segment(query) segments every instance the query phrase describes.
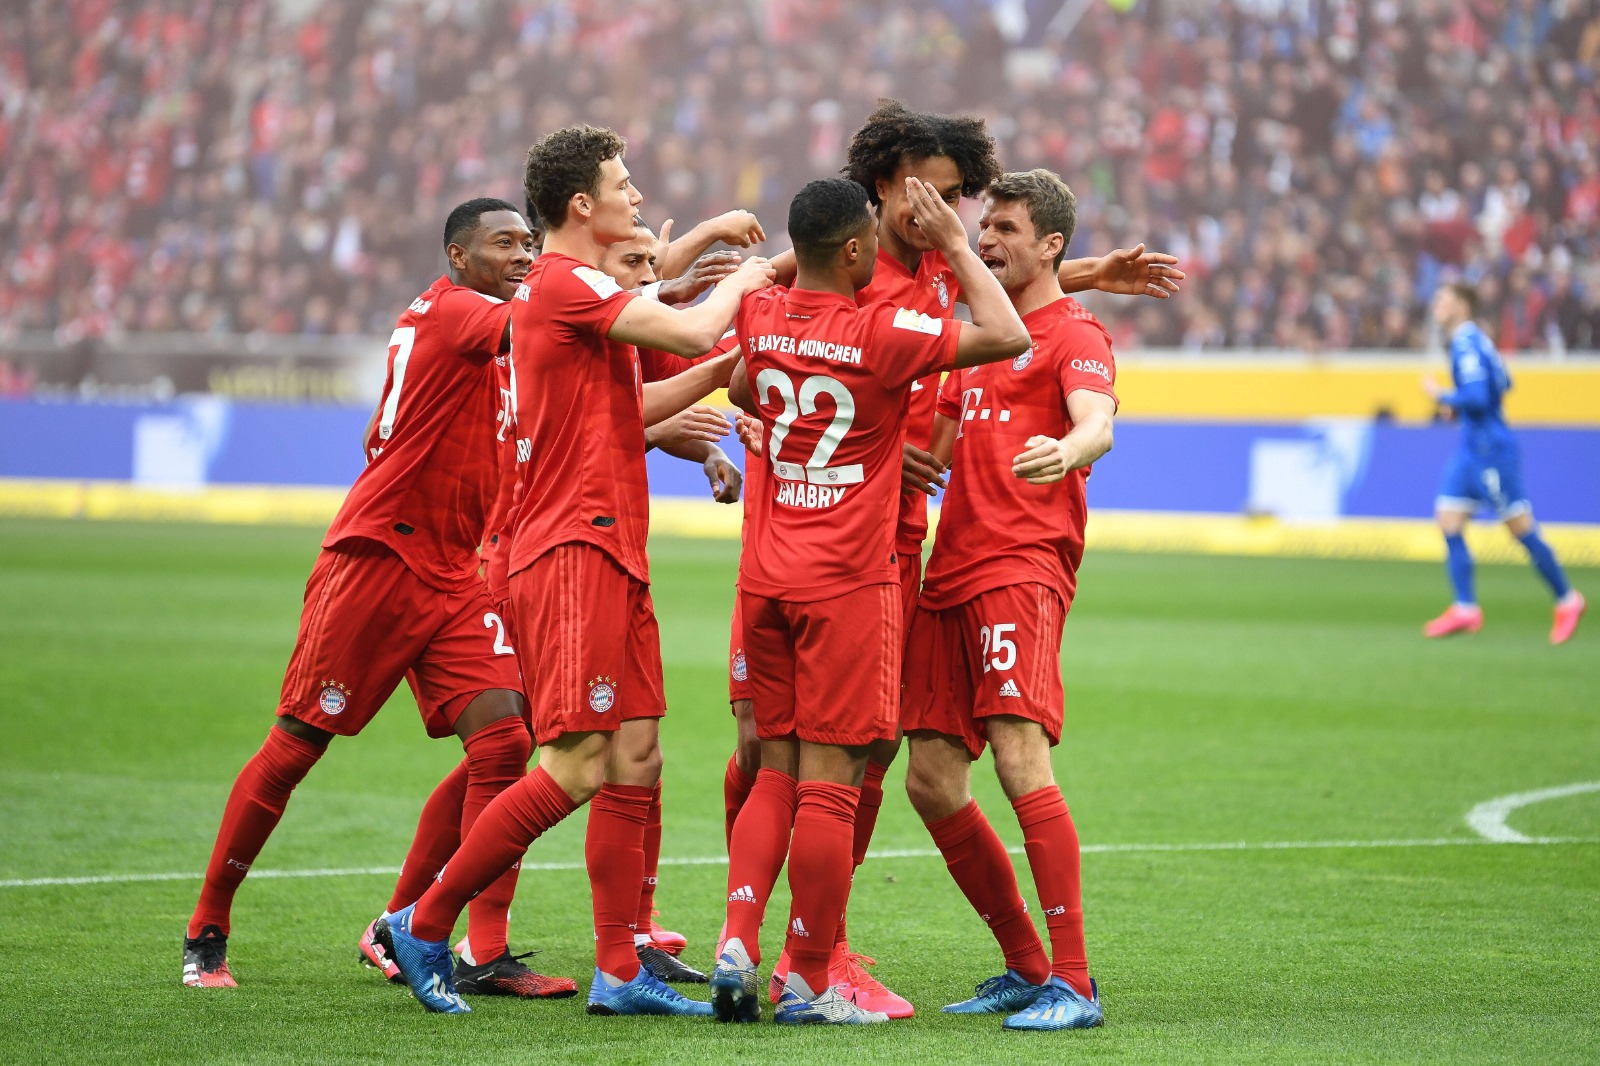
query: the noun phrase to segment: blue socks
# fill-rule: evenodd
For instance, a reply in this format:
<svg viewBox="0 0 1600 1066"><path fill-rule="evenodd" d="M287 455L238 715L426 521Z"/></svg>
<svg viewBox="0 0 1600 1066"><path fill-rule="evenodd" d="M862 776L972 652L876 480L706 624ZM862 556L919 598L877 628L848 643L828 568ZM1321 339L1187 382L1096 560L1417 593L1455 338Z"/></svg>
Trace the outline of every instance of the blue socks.
<svg viewBox="0 0 1600 1066"><path fill-rule="evenodd" d="M1550 588L1557 599L1565 597L1570 591L1570 587L1562 568L1549 545L1542 538L1536 526L1520 539L1529 554L1535 568Z"/></svg>
<svg viewBox="0 0 1600 1066"><path fill-rule="evenodd" d="M1447 568L1451 582L1455 592L1455 602L1464 605L1472 605L1476 603L1474 580L1474 564L1463 535L1459 533L1445 536L1447 551Z"/></svg>

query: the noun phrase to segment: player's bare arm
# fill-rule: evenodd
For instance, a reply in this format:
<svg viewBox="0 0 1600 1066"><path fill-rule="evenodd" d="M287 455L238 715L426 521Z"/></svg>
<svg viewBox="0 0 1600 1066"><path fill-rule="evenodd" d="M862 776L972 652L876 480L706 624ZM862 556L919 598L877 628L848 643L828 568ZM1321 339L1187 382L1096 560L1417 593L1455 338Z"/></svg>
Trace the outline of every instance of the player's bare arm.
<svg viewBox="0 0 1600 1066"><path fill-rule="evenodd" d="M959 422L944 415L936 414L930 442L929 450L935 460L947 468L952 459L954 446L959 430Z"/></svg>
<svg viewBox="0 0 1600 1066"><path fill-rule="evenodd" d="M728 387L729 400L750 419L757 419L758 409L749 385L746 363L742 357L742 349L737 347L727 354L740 356L735 365ZM753 430L755 441L760 442L761 432L758 420ZM741 437L743 437L745 423L741 418Z"/></svg>
<svg viewBox="0 0 1600 1066"><path fill-rule="evenodd" d="M747 294L770 285L773 273L765 258L753 257L742 262L735 271L716 286L705 300L691 308L675 309L654 301L632 300L619 314L606 334L611 340L653 348L690 358L704 356L720 340L737 311L741 299ZM647 409L646 422L656 421L702 398L713 389L709 389L651 420ZM717 360L709 360L704 366L715 364Z"/></svg>
<svg viewBox="0 0 1600 1066"><path fill-rule="evenodd" d="M932 496L947 485L944 476L948 464L948 459L942 461L934 451L925 451L908 442L903 444L902 469L902 487Z"/></svg>
<svg viewBox="0 0 1600 1066"><path fill-rule="evenodd" d="M683 372L661 381L645 383L642 390L645 425L655 425L700 402L718 389L727 387L738 359L736 350L701 361ZM638 305L645 301L633 301Z"/></svg>
<svg viewBox="0 0 1600 1066"><path fill-rule="evenodd" d="M1087 389L1076 389L1067 396L1067 410L1073 428L1063 437L1058 439L1041 435L1031 436L1026 443L1026 449L1013 459L1013 475L1032 484L1050 484L1063 480L1068 472L1091 464L1111 450L1113 443L1113 422L1116 404L1110 396Z"/></svg>
<svg viewBox="0 0 1600 1066"><path fill-rule="evenodd" d="M1169 298L1180 291L1179 283L1187 276L1177 265L1177 258L1169 254L1148 251L1142 243L1131 249L1116 249L1102 256L1063 261L1058 270L1058 278L1063 292L1070 293L1092 290L1128 295L1145 295L1162 299Z"/></svg>
<svg viewBox="0 0 1600 1066"><path fill-rule="evenodd" d="M681 277L665 277L657 291L659 302L673 306L690 303L703 293L735 272L742 260L741 254L733 249L702 254Z"/></svg>
<svg viewBox="0 0 1600 1066"><path fill-rule="evenodd" d="M660 276L667 279L676 278L685 273L692 264L715 244L720 242L736 248L746 248L766 240L764 231L754 213L743 210L734 210L702 222L676 241L667 241L674 220L663 223L660 240L664 250L658 258Z"/></svg>
<svg viewBox="0 0 1600 1066"><path fill-rule="evenodd" d="M1028 348L1031 342L1028 333L1004 289L971 248L964 225L950 204L943 200L932 185L909 177L905 186L917 227L936 249L943 253L967 299L973 321L960 324L955 366L966 367L1013 357Z"/></svg>

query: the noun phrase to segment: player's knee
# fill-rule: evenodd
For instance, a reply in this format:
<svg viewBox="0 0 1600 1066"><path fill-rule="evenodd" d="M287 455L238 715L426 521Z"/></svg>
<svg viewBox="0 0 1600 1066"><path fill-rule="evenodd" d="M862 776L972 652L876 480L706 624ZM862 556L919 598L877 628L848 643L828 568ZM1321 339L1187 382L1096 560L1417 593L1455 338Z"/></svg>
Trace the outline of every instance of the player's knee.
<svg viewBox="0 0 1600 1066"><path fill-rule="evenodd" d="M987 734L993 751L996 774L1008 798L1014 799L1054 783L1049 741L1041 726L1032 721L1000 718L989 720Z"/></svg>
<svg viewBox="0 0 1600 1066"><path fill-rule="evenodd" d="M867 755L868 761L887 768L891 765L897 757L902 745L902 738L898 735L894 738L875 741L869 746Z"/></svg>
<svg viewBox="0 0 1600 1066"><path fill-rule="evenodd" d="M760 740L753 735L748 738L741 737L735 749L735 761L740 771L748 776L753 776L760 769L762 748Z"/></svg>
<svg viewBox="0 0 1600 1066"><path fill-rule="evenodd" d="M906 792L911 804L923 821L928 822L944 817L965 805L967 790L963 781L939 770L926 760L918 760L914 749L912 756L908 761L906 773Z"/></svg>

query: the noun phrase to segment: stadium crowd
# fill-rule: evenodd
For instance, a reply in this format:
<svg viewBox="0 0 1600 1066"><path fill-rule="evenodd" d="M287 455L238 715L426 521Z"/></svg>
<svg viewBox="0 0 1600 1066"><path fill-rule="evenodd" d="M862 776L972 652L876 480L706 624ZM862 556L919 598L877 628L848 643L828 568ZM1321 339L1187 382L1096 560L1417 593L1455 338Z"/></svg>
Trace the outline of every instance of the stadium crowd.
<svg viewBox="0 0 1600 1066"><path fill-rule="evenodd" d="M840 167L848 134L881 97L986 116L1006 165L1052 167L1073 182L1083 219L1074 255L1142 242L1180 255L1190 278L1182 300L1100 304L1120 346L1406 348L1423 342L1424 303L1443 278L1479 282L1492 335L1504 351L1600 348L1600 9L1596 0L1145 0L1122 13L1103 3L918 4L907 0L612 0L392 0L27 0L0 24L0 331L51 330L69 340L122 331L381 333L439 264L437 221L454 201L483 194L519 198L522 154L539 133L579 120L623 131L649 216L686 226L734 205L755 209L773 234L798 186Z"/></svg>

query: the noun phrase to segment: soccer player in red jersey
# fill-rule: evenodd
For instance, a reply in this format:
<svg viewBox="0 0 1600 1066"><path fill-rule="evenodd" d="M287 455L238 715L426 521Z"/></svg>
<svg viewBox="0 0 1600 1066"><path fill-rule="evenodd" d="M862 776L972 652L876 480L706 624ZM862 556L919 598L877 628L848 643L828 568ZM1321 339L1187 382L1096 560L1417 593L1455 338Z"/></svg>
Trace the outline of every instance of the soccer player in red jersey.
<svg viewBox="0 0 1600 1066"><path fill-rule="evenodd" d="M507 946L508 913L519 866L515 863L507 873L468 903L469 933L454 948L460 957L454 972L457 991L464 995L514 995L530 998L557 998L575 993L575 982L532 972ZM415 902L459 846L468 764L464 761L432 792L422 811L416 833L383 918ZM507 628L507 642L513 645L507 569L515 469L515 424L511 416L513 383L508 357L496 358L497 382L506 400L494 437L500 463L499 487L482 550L484 576L493 608ZM691 300L738 266L737 251L703 254L683 277L658 284L653 273L658 241L646 228L635 241L612 246L601 266L621 285L671 302ZM715 497L724 502L737 502L742 476L715 443L731 428L719 411L697 405L647 429L646 444L704 465ZM649 935L634 935L639 956L661 979L705 983L705 976L674 957L687 945L682 936L654 924L653 900L660 835L660 799L655 800L647 827L646 869L640 907ZM707 230L713 239L744 240L754 223L749 213L732 212L697 227L685 240L700 248L696 235ZM376 919L359 939L361 958L393 980L404 981L384 945L375 936ZM544 237L536 216L529 212L536 253ZM687 367L682 359L672 372Z"/></svg>
<svg viewBox="0 0 1600 1066"><path fill-rule="evenodd" d="M871 283L856 296L860 304L886 300L940 319L952 318L956 303L966 298L947 260L921 230L906 191L910 177L931 185L952 209L963 196L978 196L1001 172L992 140L980 118L915 112L894 101L885 101L852 137L843 174L866 187L878 220L877 267ZM904 616L908 624L919 593L929 494L942 484L942 467L928 451L939 379L936 374L913 384L904 450L905 493L901 496L896 542ZM1066 292L1090 289L1167 298L1185 277L1172 256L1148 251L1142 245L1130 250L1119 249L1105 255L1061 262L1056 273ZM851 950L844 923L836 936L831 982L849 989L856 1002L901 1018L913 1014L911 1005L872 977L863 964L872 960ZM883 798L882 779L899 751L899 736L874 743L869 757L853 844L856 865L864 862ZM742 798L735 764L725 779L725 801L731 814ZM780 957L768 994L776 1002L786 961ZM783 254L774 261L781 282L789 276L793 258ZM746 671L759 671L760 664L747 658Z"/></svg>
<svg viewBox="0 0 1600 1066"><path fill-rule="evenodd" d="M1064 619L1075 591L1086 522L1085 485L1092 465L1112 444L1115 366L1109 335L1095 318L1062 292L1056 269L1075 227L1075 201L1068 187L1047 170L1005 174L987 190L977 253L1002 284L1029 331L1033 346L1013 360L951 374L940 392L932 452L953 471L907 647L902 725L909 740L907 791L956 880L1005 951L1006 972L980 985L974 998L944 1008L954 1013L1007 1013L1007 1029L1050 1030L1098 1026L1103 1018L1085 957L1077 833L1052 771L1050 748L1060 741L1064 702L1059 657ZM1051 940L1048 957L1025 908L1008 854L969 792L971 765L987 744L993 747L997 776L1018 817Z"/></svg>
<svg viewBox="0 0 1600 1066"><path fill-rule="evenodd" d="M640 966L633 942L643 874L645 829L661 766L657 724L664 711L658 634L649 592L645 544L648 522L644 427L689 406L729 379L731 354L705 361L643 393L637 344L692 358L707 353L724 333L743 295L770 283L771 267L758 256L746 260L699 304L683 311L638 298L597 268L607 247L635 237L634 216L641 201L622 159L626 143L612 131L581 126L556 131L530 148L525 176L527 196L548 227L544 250L513 297L513 355L522 493L515 524L509 572L518 651L540 752L537 768L491 803L438 879L415 904L388 919L398 964L419 1001L430 1010L458 1013L467 1009L452 989L447 936L465 903L518 860L532 841L584 803L591 802L586 848L594 905L597 965L587 1004L590 1013L706 1015L710 1005L687 1000Z"/></svg>
<svg viewBox="0 0 1600 1066"><path fill-rule="evenodd" d="M915 379L959 366L1013 357L1026 347L1026 333L999 285L971 251L960 219L926 184L907 182L917 224L944 254L971 295L972 324L954 324L888 303L856 304L877 263L877 228L864 187L845 178L806 184L790 205L789 226L797 261L796 285L747 296L735 321L746 362L729 395L763 422L764 490L747 501L748 526L739 569L746 651L760 667L752 676L756 724L762 743L761 770L734 828L729 869L727 923L712 982L714 1011L721 1021L751 1021L760 1016L755 973L765 906L787 853L793 903L786 944L790 967L774 1018L780 1023L862 1024L889 1020L850 1001L828 979L835 934L850 889L853 828L870 744L897 734L902 626L894 527L909 391Z"/></svg>
<svg viewBox="0 0 1600 1066"><path fill-rule="evenodd" d="M430 737L460 736L467 755L461 821L468 828L493 797L524 773L530 749L516 658L479 579L477 548L496 486L497 468L490 435L505 415L494 363L507 350L510 300L531 264L531 232L516 209L503 201L479 199L455 207L444 226L450 270L407 307L390 339L389 375L365 442L368 461L330 527L308 583L297 643L288 665L274 725L261 749L240 772L228 799L202 891L185 936L183 982L192 987L232 987L226 952L233 896L286 807L290 795L335 735L354 736L372 717L404 678L411 686Z"/></svg>

